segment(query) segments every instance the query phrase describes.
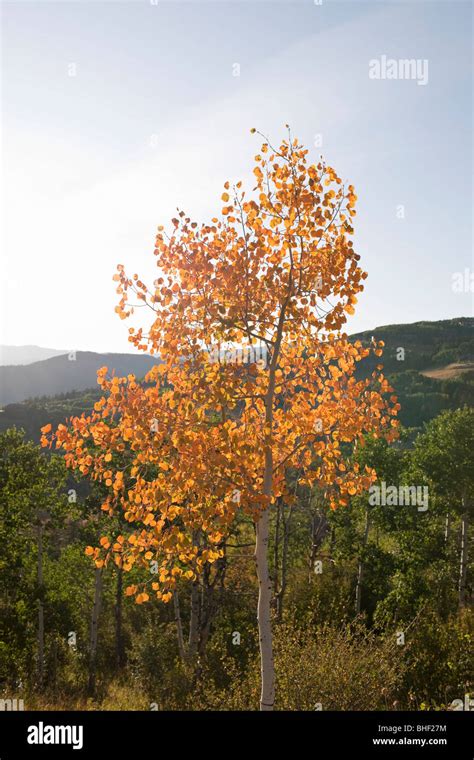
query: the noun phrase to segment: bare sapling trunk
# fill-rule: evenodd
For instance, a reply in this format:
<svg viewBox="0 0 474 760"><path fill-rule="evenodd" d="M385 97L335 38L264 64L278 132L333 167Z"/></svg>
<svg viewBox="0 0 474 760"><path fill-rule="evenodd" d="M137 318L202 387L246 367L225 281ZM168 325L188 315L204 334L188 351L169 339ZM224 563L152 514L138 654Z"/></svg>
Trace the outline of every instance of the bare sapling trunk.
<svg viewBox="0 0 474 760"><path fill-rule="evenodd" d="M88 690L89 694L94 695L96 683L96 666L97 656L98 634L98 629L102 596L102 578L103 568L96 568L95 573L94 598L91 618L90 635L89 670Z"/></svg>
<svg viewBox="0 0 474 760"><path fill-rule="evenodd" d="M283 532L282 561L281 559L281 582L277 597L277 604L276 609L278 622L282 622L285 595L287 586L288 549L289 545L290 528L293 512L293 505L290 506L288 515L285 519L284 510L284 505L282 501L281 508L282 512Z"/></svg>
<svg viewBox="0 0 474 760"><path fill-rule="evenodd" d="M183 631L179 598L178 590L174 590L173 597L174 615L176 627L177 634L178 648L179 654L182 662L186 662L186 653L185 649Z"/></svg>
<svg viewBox="0 0 474 760"><path fill-rule="evenodd" d="M277 600L280 586L279 570L280 562L280 539L281 503L281 499L278 499L276 506L276 515L274 540L273 579L273 586L275 599Z"/></svg>
<svg viewBox="0 0 474 760"><path fill-rule="evenodd" d="M56 695L57 687L57 681L58 659L58 641L56 637L53 640L51 648L51 660L50 683L53 689L53 691Z"/></svg>
<svg viewBox="0 0 474 760"><path fill-rule="evenodd" d="M190 611L189 633L188 640L188 657L191 661L196 657L198 648L199 634L199 618L200 610L199 587L199 580L194 580L191 586Z"/></svg>
<svg viewBox="0 0 474 760"><path fill-rule="evenodd" d="M272 590L268 559L269 532L270 518L270 506L268 505L264 510L256 524L255 560L259 589L257 611L261 674L260 711L272 711L275 699L275 682L271 618L271 606ZM267 444L265 451L264 492L266 496L271 497L273 490L273 454L271 446Z"/></svg>
<svg viewBox="0 0 474 760"><path fill-rule="evenodd" d="M273 651L272 642L271 611L271 582L268 563L269 521L270 514L268 506L262 514L256 525L256 542L255 555L259 588L257 614L261 663L261 686L260 711L272 711L275 697Z"/></svg>
<svg viewBox="0 0 474 760"><path fill-rule="evenodd" d="M329 527L327 519L324 513L318 508L311 518L311 547L309 563L309 580L311 581L314 575L318 553L326 536L329 531Z"/></svg>
<svg viewBox="0 0 474 760"><path fill-rule="evenodd" d="M468 506L465 498L463 498L463 511L461 517L461 530L460 553L459 584L459 606L462 607L466 605L466 585L467 577L468 555L468 531L469 523Z"/></svg>
<svg viewBox="0 0 474 760"><path fill-rule="evenodd" d="M116 595L114 611L115 619L115 639L116 661L117 668L120 670L125 666L125 652L123 636L122 609L123 593L123 569L120 564L117 568L116 591Z"/></svg>
<svg viewBox="0 0 474 760"><path fill-rule="evenodd" d="M43 595L44 591L43 584L43 525L40 521L38 525L38 558L37 571L38 593L38 642L37 665L37 681L39 690L43 687L44 679L44 614Z"/></svg>
<svg viewBox="0 0 474 760"><path fill-rule="evenodd" d="M219 600L224 590L224 585L227 566L226 549L225 541L223 545L224 554L213 566L215 570L213 579L210 565L206 565L203 570L202 581L201 606L199 624L199 640L198 653L202 659L205 655L207 646L213 621L219 605Z"/></svg>
<svg viewBox="0 0 474 760"><path fill-rule="evenodd" d="M355 599L355 611L356 615L359 615L361 611L361 603L364 568L364 563L361 557L359 558L356 588ZM369 518L369 511L367 507L363 540L363 550L367 546L369 531L369 527L370 523Z"/></svg>
<svg viewBox="0 0 474 760"><path fill-rule="evenodd" d="M445 525L444 540L446 545L449 543L451 527L451 514L448 512L447 514L446 512Z"/></svg>
<svg viewBox="0 0 474 760"><path fill-rule="evenodd" d="M256 524L255 558L259 590L257 610L261 672L260 711L273 711L275 696L275 672L274 668L271 614L272 585L269 571L268 554L270 518L270 506L273 495L273 410L276 380L276 370L279 358L285 320L286 309L290 298L291 284L289 294L280 311L275 341L271 357L268 378L268 387L265 396L265 434L263 492L268 502Z"/></svg>

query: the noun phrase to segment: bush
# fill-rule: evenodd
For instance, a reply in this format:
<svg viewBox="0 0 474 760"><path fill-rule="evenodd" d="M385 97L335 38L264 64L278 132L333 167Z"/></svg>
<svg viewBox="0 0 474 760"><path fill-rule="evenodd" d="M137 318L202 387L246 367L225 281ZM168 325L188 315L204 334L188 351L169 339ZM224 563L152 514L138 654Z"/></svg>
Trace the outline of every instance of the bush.
<svg viewBox="0 0 474 760"><path fill-rule="evenodd" d="M391 709L398 693L398 689L403 673L403 663L393 639L389 640L378 637L372 633L361 623L339 627L328 624L322 626L297 628L291 621L276 627L274 643L275 666L277 675L277 699L275 707L280 710L366 710ZM241 710L254 710L258 708L259 692L259 663L256 657L244 677L240 679L231 660L226 661L231 684L226 690L215 690L211 681L203 682L194 702L193 709Z"/></svg>
<svg viewBox="0 0 474 760"><path fill-rule="evenodd" d="M410 635L408 648L406 652L406 670L404 675L403 690L411 700L415 709L430 707L447 707L455 699L461 699L474 688L474 664L472 656L474 641L474 611L467 609L460 614L455 614L445 622L433 611L426 612L419 620Z"/></svg>

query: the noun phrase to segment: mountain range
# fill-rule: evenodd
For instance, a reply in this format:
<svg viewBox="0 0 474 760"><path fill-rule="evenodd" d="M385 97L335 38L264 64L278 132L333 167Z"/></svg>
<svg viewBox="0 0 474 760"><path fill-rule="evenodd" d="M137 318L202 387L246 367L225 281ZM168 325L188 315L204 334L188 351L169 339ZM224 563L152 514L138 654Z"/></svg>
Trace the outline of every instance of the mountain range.
<svg viewBox="0 0 474 760"><path fill-rule="evenodd" d="M23 345L19 346L5 345L0 345L0 366L25 365L45 360L58 355L67 354L67 350L54 349L33 345Z"/></svg>
<svg viewBox="0 0 474 760"><path fill-rule="evenodd" d="M34 397L53 396L58 394L84 390L97 385L97 369L106 365L110 371L114 368L117 375L133 373L141 377L157 362L156 358L141 354L101 353L77 351L63 354L25 365L7 366L0 366L0 405L21 402Z"/></svg>

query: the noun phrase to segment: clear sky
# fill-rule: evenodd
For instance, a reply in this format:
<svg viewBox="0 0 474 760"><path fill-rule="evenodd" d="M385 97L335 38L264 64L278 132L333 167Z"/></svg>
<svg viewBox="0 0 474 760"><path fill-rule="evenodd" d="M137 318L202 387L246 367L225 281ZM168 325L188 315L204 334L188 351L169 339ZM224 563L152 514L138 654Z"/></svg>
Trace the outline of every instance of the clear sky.
<svg viewBox="0 0 474 760"><path fill-rule="evenodd" d="M335 0L212 2L169 0L123 2L18 0L2 3L3 254L1 296L1 344L33 344L75 350L128 351L127 327L113 312L117 298L112 278L118 262L147 279L154 277L154 240L157 224L167 223L178 205L200 222L220 211L223 182L248 179L260 138L248 132L254 126L276 141L284 136L286 122L317 158L321 153L341 176L354 184L359 199L354 242L369 276L355 316L347 324L351 332L386 324L473 315L473 293L453 291L453 273L472 270L472 4L460 1L339 2ZM428 61L426 85L415 79L370 79L369 61L383 58Z"/></svg>

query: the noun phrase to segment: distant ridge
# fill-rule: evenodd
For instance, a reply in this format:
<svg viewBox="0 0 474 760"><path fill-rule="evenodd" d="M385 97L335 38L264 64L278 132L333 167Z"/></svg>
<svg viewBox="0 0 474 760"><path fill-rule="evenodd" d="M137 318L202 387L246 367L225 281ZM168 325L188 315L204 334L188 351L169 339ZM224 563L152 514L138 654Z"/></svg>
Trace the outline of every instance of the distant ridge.
<svg viewBox="0 0 474 760"><path fill-rule="evenodd" d="M12 345L0 345L0 366L6 366L27 365L36 362L46 360L55 356L67 354L67 350L47 348L35 345L22 345L18 346Z"/></svg>
<svg viewBox="0 0 474 760"><path fill-rule="evenodd" d="M385 373L389 376L398 377L397 386L403 385L407 394L413 397L413 408L410 412L410 418L415 419L416 406L429 391L432 395L432 407L437 402L442 409L447 391L438 384L444 380L460 380L464 385L459 399L459 403L471 397L474 359L474 318L461 317L437 322L420 321L415 323L383 326L350 336L350 340L359 340L368 345L372 336L386 343L382 361ZM50 358L25 365L0 366L0 406L45 396L50 397L88 389L97 389L97 370L104 365L119 375L134 374L140 379L160 359L144 354L102 353L76 351L74 361L69 353L61 353ZM360 369L365 373L370 372L380 360L375 357L369 357ZM421 416L431 416L431 410L426 409ZM454 386L447 386L450 393ZM32 347L12 347L19 349Z"/></svg>
<svg viewBox="0 0 474 760"><path fill-rule="evenodd" d="M423 321L407 324L397 324L382 326L350 336L351 341L358 339L365 344L369 343L372 336L379 340L383 340L385 344L382 362L386 374L411 370L422 372L452 364L471 364L474 360L474 317L460 317L447 320L433 321ZM373 358L368 363L374 365L379 361Z"/></svg>
<svg viewBox="0 0 474 760"><path fill-rule="evenodd" d="M116 374L121 375L132 373L141 378L151 367L159 362L156 358L141 354L101 353L76 351L78 352L62 354L45 360L25 365L9 366L0 366L0 406L36 397L49 396L92 388L97 385L97 369L106 365L110 371L115 370Z"/></svg>

